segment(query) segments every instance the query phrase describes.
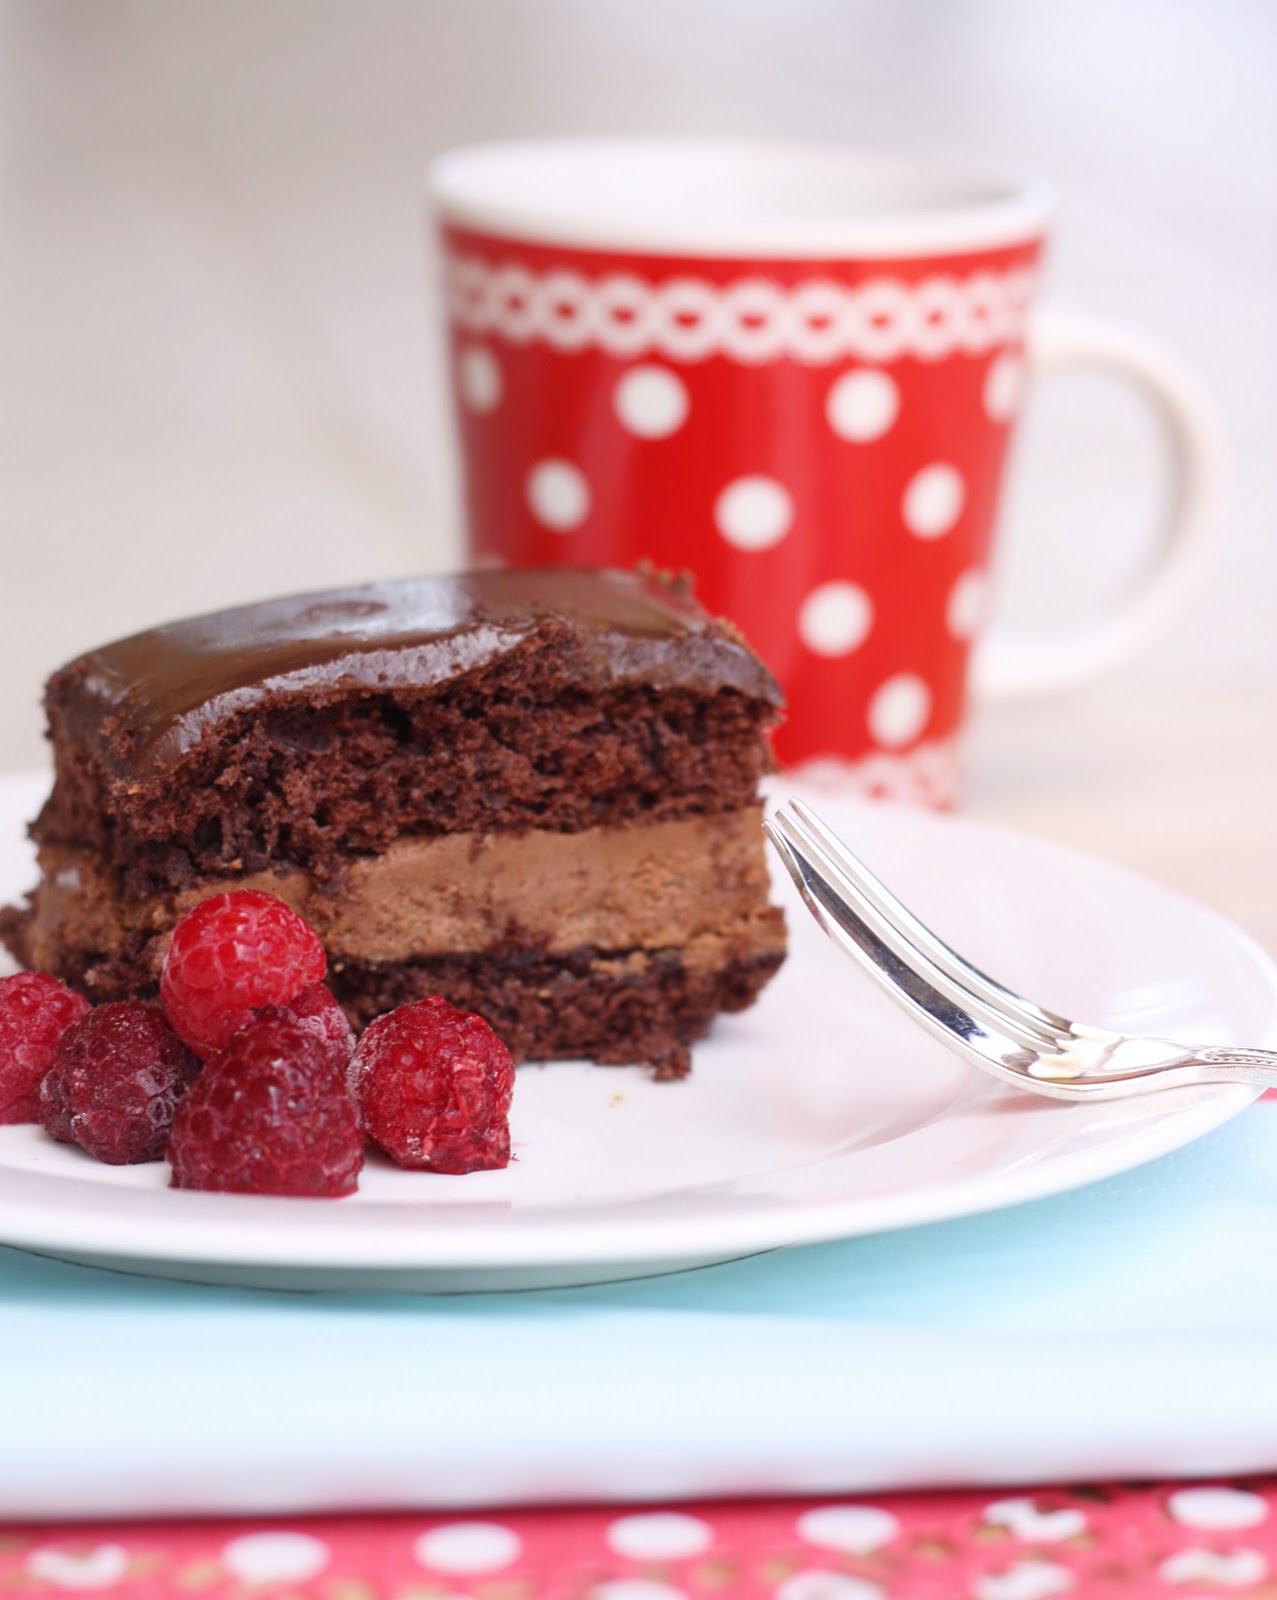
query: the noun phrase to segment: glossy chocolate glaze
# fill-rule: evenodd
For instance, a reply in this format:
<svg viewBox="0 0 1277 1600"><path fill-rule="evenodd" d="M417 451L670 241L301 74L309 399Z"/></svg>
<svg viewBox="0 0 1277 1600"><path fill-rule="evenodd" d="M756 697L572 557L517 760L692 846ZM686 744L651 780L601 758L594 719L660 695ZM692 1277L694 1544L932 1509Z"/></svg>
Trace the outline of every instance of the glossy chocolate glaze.
<svg viewBox="0 0 1277 1600"><path fill-rule="evenodd" d="M582 687L598 690L635 683L689 687L708 694L729 687L779 708L781 695L769 672L730 625L708 617L683 585L658 574L549 568L489 571L391 582L283 598L175 622L104 646L69 663L50 683L50 698L61 702L67 734L84 745L117 777L148 777L174 765L223 721L269 701L328 698L352 691L430 688L486 665L551 631L579 648Z"/></svg>

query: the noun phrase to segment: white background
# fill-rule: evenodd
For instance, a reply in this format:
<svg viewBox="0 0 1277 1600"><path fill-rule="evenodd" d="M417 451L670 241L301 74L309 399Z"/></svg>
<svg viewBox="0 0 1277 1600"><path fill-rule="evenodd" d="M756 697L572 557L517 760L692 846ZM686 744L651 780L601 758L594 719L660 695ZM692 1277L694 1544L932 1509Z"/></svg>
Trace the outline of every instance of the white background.
<svg viewBox="0 0 1277 1600"><path fill-rule="evenodd" d="M523 133L678 131L846 140L1048 177L1063 201L1048 296L1134 322L1176 348L1213 389L1231 434L1237 476L1220 557L1189 617L1113 694L1207 682L1244 695L1277 678L1277 379L1277 6L1254 0L496 0L5 0L0 23L0 768L41 760L39 687L48 670L92 644L172 616L277 591L452 565L460 553L450 427L439 357L439 316L421 211L421 173L430 155L456 142ZM1132 399L1098 380L1061 379L1033 400L1005 513L1004 607L1018 618L1060 618L1134 569L1156 523L1156 440Z"/></svg>

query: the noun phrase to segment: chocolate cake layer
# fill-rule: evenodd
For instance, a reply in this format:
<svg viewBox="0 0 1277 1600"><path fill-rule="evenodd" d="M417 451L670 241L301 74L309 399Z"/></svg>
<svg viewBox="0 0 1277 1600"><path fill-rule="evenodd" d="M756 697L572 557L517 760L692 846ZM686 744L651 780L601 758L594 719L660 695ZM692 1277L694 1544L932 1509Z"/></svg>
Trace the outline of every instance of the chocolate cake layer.
<svg viewBox="0 0 1277 1600"><path fill-rule="evenodd" d="M395 1006L432 994L443 994L452 1004L485 1016L518 1061L584 1057L606 1064L646 1063L654 1067L657 1078L682 1077L691 1067L688 1045L705 1036L716 1014L747 1009L785 958L782 913L773 910L771 947L754 953L742 952L709 969L688 966L679 950L606 955L587 950L551 959L514 944L480 957L443 956L381 966L347 964L330 974L330 984L358 1029Z"/></svg>
<svg viewBox="0 0 1277 1600"><path fill-rule="evenodd" d="M563 831L732 810L751 801L769 756L762 735L778 716L779 691L764 667L728 625L708 618L678 586L655 576L552 570L415 580L271 602L157 629L86 654L53 676L46 697L56 768L55 788L32 832L39 842L88 845L139 895L192 887L205 877L296 866L323 882L341 874L350 855L377 854L400 834L538 828Z"/></svg>
<svg viewBox="0 0 1277 1600"><path fill-rule="evenodd" d="M729 687L778 705L776 686L760 661L729 626L709 618L680 583L655 574L551 568L519 571L499 570L403 581L282 598L169 624L88 653L64 671L79 674L80 692L68 706L67 733L120 777L137 778L172 766L199 743L215 725L251 707L284 697L322 703L334 691L430 688L471 674L555 626L576 646L574 684L590 692L627 684L674 687L708 695Z"/></svg>

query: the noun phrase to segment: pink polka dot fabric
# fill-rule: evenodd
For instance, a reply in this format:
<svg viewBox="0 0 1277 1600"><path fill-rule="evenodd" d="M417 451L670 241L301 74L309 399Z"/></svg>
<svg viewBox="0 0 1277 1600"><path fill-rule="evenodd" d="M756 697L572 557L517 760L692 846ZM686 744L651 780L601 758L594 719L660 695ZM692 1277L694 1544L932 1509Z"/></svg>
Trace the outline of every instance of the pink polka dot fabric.
<svg viewBox="0 0 1277 1600"><path fill-rule="evenodd" d="M479 563L629 565L641 560L695 575L702 602L737 623L778 676L791 706L776 747L782 760L838 759L867 792L936 805L953 799L968 654L985 621L994 514L1010 430L1020 409L1038 240L902 260L693 260L540 244L445 227L446 291L472 550Z"/></svg>
<svg viewBox="0 0 1277 1600"><path fill-rule="evenodd" d="M614 1508L206 1522L0 1528L0 1594L106 1594L124 1600L167 1600L186 1594L225 1600L628 1600L1041 1600L1058 1595L1093 1600L1197 1600L1214 1595L1272 1597L1277 1591L1277 1478L1241 1482L1104 1486Z"/></svg>

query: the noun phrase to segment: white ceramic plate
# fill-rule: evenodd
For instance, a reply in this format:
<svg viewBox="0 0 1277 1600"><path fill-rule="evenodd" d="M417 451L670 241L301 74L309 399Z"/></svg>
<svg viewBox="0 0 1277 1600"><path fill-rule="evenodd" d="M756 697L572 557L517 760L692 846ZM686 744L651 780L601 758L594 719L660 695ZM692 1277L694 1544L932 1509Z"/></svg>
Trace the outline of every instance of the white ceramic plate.
<svg viewBox="0 0 1277 1600"><path fill-rule="evenodd" d="M454 1177L407 1173L370 1158L357 1195L339 1203L173 1192L165 1165L109 1168L27 1126L0 1128L0 1241L52 1255L164 1276L296 1288L385 1288L444 1291L578 1284L686 1268L774 1248L936 1221L1053 1193L1129 1168L1188 1142L1236 1114L1255 1096L1245 1087L1202 1088L1088 1107L1014 1095L964 1065L908 1022L821 934L778 869L776 882L791 921L791 958L752 1011L720 1020L685 1082L657 1085L638 1070L562 1063L520 1069L511 1120L516 1160L506 1171ZM807 792L806 797L929 922L986 970L1065 1013L1127 1030L1224 1043L1277 1044L1277 969L1249 938L1206 908L1108 865L1047 843L964 821ZM33 877L22 825L40 800L42 780L0 779L0 900L12 899Z"/></svg>

